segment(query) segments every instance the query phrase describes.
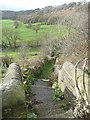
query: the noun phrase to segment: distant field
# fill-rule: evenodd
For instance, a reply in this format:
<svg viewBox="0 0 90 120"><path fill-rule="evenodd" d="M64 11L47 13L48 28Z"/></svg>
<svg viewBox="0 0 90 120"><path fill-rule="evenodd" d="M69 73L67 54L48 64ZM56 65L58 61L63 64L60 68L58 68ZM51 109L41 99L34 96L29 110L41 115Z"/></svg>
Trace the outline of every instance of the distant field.
<svg viewBox="0 0 90 120"><path fill-rule="evenodd" d="M62 26L60 29L55 25L40 25L40 28L37 33L31 28L27 28L26 26L28 25L21 23L23 22L19 22L19 26L18 30L20 34L21 40L19 40L17 41L21 43L24 42L31 41L32 42L40 40L41 42L45 37L45 35L50 34L62 37L62 36L66 36L70 33L69 32L66 28L67 27ZM2 20L2 27L14 27L14 21L12 20ZM34 25L36 24L31 24Z"/></svg>
<svg viewBox="0 0 90 120"><path fill-rule="evenodd" d="M19 33L20 37L20 39L18 39L17 43L21 45L22 44L26 44L30 46L30 45L32 46L33 44L37 44L39 42L40 45L45 39L46 35L51 35L53 38L53 36L57 36L61 38L62 37L66 37L70 34L69 33L70 28L69 30L64 26L58 27L60 26L54 25L40 25L40 28L36 34L36 31L31 28L27 28L27 24L25 24L21 22L19 22L19 27L17 29ZM19 57L19 53L18 55L19 49L4 49L2 53L0 53L0 56L3 56L8 55L12 57L18 59ZM12 27L10 28L14 28L14 22L16 21L10 20L2 20L2 28L6 27L8 28ZM27 51L29 56L31 56L30 59L32 56L32 54L38 54L40 51L40 47L37 48L33 47L35 48L31 48L30 50L28 49ZM36 23L31 25L34 26L36 24L38 23Z"/></svg>

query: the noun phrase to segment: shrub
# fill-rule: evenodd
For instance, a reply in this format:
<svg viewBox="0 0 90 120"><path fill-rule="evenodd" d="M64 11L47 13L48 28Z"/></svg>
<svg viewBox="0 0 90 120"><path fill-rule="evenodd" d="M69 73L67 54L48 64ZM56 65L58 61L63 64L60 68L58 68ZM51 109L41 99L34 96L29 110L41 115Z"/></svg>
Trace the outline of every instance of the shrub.
<svg viewBox="0 0 90 120"><path fill-rule="evenodd" d="M50 36L47 35L44 42L43 41L42 48L42 53L46 55L48 55L52 57L57 56L59 54L61 54L62 41L64 41L58 37L54 36L53 37L49 35Z"/></svg>
<svg viewBox="0 0 90 120"><path fill-rule="evenodd" d="M30 61L29 63L28 52L28 48L30 48L26 45L28 44L24 45L26 44L22 45L21 46L18 51L19 56L20 58L19 63L22 69L23 70L28 64L29 66Z"/></svg>
<svg viewBox="0 0 90 120"><path fill-rule="evenodd" d="M8 56L8 55L5 56L0 59L2 59L2 63L4 67L9 67L9 65L13 62L13 58Z"/></svg>
<svg viewBox="0 0 90 120"><path fill-rule="evenodd" d="M52 87L55 88L55 93L53 97L53 100L56 101L56 102L61 100L62 98L63 100L63 94L57 81L55 81Z"/></svg>
<svg viewBox="0 0 90 120"><path fill-rule="evenodd" d="M29 114L31 113L29 113L27 117L27 120L30 120L30 118L33 119L33 118L37 118L37 115L34 113Z"/></svg>
<svg viewBox="0 0 90 120"><path fill-rule="evenodd" d="M40 29L40 25L38 23L37 25L33 25L32 27L35 32L37 33Z"/></svg>

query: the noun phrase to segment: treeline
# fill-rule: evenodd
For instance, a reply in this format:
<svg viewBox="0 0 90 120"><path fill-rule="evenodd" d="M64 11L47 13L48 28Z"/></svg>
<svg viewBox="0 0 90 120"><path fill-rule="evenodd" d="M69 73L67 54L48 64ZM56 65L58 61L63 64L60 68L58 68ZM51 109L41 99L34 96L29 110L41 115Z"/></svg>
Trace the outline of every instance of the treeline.
<svg viewBox="0 0 90 120"><path fill-rule="evenodd" d="M61 19L62 19L63 13L63 11L67 11L69 9L73 9L79 6L82 6L88 3L76 2L78 3L74 2L72 2L68 4L64 4L59 6L54 7L52 6L48 6L44 8L40 9L38 8L34 10L18 11L19 12L11 11L2 11L2 19L8 19L17 20L21 21L25 23L33 23L40 22L48 24L56 24L60 18Z"/></svg>

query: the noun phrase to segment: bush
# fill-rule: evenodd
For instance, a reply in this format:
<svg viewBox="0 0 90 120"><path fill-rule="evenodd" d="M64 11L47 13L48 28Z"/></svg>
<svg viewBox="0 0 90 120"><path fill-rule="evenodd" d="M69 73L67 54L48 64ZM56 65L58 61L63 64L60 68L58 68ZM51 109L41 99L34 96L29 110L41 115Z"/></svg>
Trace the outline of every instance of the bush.
<svg viewBox="0 0 90 120"><path fill-rule="evenodd" d="M7 56L2 57L1 60L2 58L2 63L4 67L9 67L9 65L13 62L13 58L6 55Z"/></svg>
<svg viewBox="0 0 90 120"><path fill-rule="evenodd" d="M33 25L32 28L36 33L40 30L40 25L38 23L37 25Z"/></svg>
<svg viewBox="0 0 90 120"><path fill-rule="evenodd" d="M19 63L22 69L24 69L28 64L29 66L30 61L29 63L28 52L28 50L29 48L27 44L25 45L26 44L22 45L21 46L18 51L19 56L20 58Z"/></svg>
<svg viewBox="0 0 90 120"><path fill-rule="evenodd" d="M48 55L52 57L57 56L59 54L61 54L61 50L62 44L63 39L58 38L60 37L52 36L54 37L50 36L47 35L44 42L43 41L42 48L42 53L46 55Z"/></svg>
<svg viewBox="0 0 90 120"><path fill-rule="evenodd" d="M55 88L55 93L53 97L53 100L56 101L56 102L61 100L62 98L63 100L63 94L57 81L55 81L52 87L53 88Z"/></svg>
<svg viewBox="0 0 90 120"><path fill-rule="evenodd" d="M6 76L5 75L6 71L9 66L13 61L13 58L6 55L7 56L1 57L1 61L0 66L1 64L1 68L0 71L1 69L1 74L0 75L2 79Z"/></svg>
<svg viewBox="0 0 90 120"><path fill-rule="evenodd" d="M29 114L31 113L29 113L27 117L27 120L30 120L30 118L33 120L35 120L32 118L37 118L37 115L34 113Z"/></svg>

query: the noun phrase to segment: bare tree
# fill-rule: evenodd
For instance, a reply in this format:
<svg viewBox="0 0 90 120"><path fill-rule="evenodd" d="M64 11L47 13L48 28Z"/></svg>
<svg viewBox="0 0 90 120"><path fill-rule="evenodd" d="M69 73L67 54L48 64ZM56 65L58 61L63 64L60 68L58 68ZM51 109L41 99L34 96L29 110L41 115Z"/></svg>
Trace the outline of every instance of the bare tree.
<svg viewBox="0 0 90 120"><path fill-rule="evenodd" d="M24 44L23 43L19 49L18 53L20 58L19 63L20 61L19 65L20 64L23 69L26 65L29 65L29 57L28 53L29 47L26 45Z"/></svg>
<svg viewBox="0 0 90 120"><path fill-rule="evenodd" d="M58 24L59 22L61 26L62 24L67 26L70 27L74 28L75 29L80 33L82 34L82 32L84 36L87 37L88 31L87 27L88 29L88 5L86 4L82 5L81 5L70 11L69 12L61 21L59 19Z"/></svg>
<svg viewBox="0 0 90 120"><path fill-rule="evenodd" d="M33 29L37 34L38 30L39 32L40 26L38 23L37 25L33 25Z"/></svg>
<svg viewBox="0 0 90 120"><path fill-rule="evenodd" d="M56 36L48 35L46 35L45 40L42 45L42 50L43 54L53 57L59 55L57 54L62 54L61 47L62 49L62 42L63 44L62 40L63 42L63 37L62 39Z"/></svg>
<svg viewBox="0 0 90 120"><path fill-rule="evenodd" d="M31 28L32 26L32 24L30 20L28 23L28 26L26 27Z"/></svg>
<svg viewBox="0 0 90 120"><path fill-rule="evenodd" d="M17 46L17 40L20 39L19 32L13 28L3 28L2 31L2 43L6 45L11 48L16 48Z"/></svg>
<svg viewBox="0 0 90 120"><path fill-rule="evenodd" d="M14 22L15 29L17 29L19 26L19 22L17 21Z"/></svg>

